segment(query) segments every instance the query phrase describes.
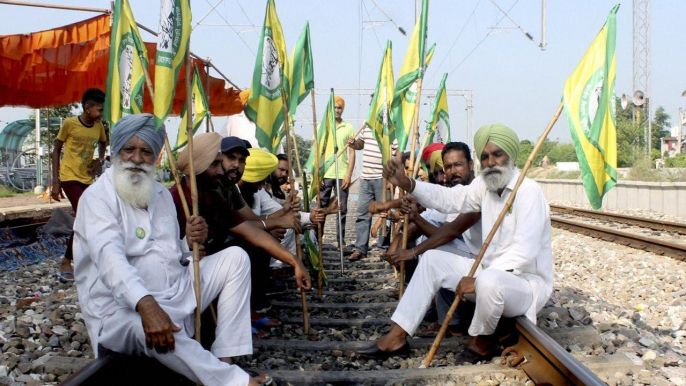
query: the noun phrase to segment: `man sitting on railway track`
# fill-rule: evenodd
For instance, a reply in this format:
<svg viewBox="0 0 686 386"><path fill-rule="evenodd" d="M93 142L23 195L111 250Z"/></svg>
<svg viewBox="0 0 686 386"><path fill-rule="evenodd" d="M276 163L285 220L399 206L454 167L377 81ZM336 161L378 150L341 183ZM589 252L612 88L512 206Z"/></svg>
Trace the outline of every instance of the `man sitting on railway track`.
<svg viewBox="0 0 686 386"><path fill-rule="evenodd" d="M497 343L493 336L500 318L523 315L535 322L537 313L545 304L552 292L553 272L551 253L551 231L549 207L540 187L532 180L525 178L510 210L505 217L473 278L467 276L475 260L468 257L438 254L422 258L412 280L409 285L392 318L395 323L391 331L368 348L359 351L360 356L383 357L409 354L407 335L415 332L436 291L440 288L455 289L456 295L476 302L475 314L468 331L474 338L459 360L473 363L489 359L496 354ZM474 137L476 151L480 156L482 172L470 185L447 188L410 180L399 163L393 159L385 166L384 173L390 182L411 193L421 205L453 212L469 213L481 211L484 230L490 230L498 217L519 176L515 163L519 152L519 139L511 129L498 123L481 127Z"/></svg>
<svg viewBox="0 0 686 386"><path fill-rule="evenodd" d="M187 236L186 241L181 240L172 198L168 190L154 180L155 162L164 141L165 129L154 130L154 118L150 113L124 116L115 126L111 138L113 166L82 195L74 227L74 250L76 281L81 307L94 351L107 349L126 354L150 356L196 383L208 385L258 385L257 381L238 367L225 362L228 358L252 353L249 310L250 268L247 254L239 248L229 248L203 258L200 265L202 279L201 288L203 304L196 305L193 287L193 274L188 251L193 242L204 243L207 237L207 224L202 217L190 217L184 225ZM204 310L217 295L219 297L216 339L210 353L192 338L194 327L194 311L197 305Z"/></svg>

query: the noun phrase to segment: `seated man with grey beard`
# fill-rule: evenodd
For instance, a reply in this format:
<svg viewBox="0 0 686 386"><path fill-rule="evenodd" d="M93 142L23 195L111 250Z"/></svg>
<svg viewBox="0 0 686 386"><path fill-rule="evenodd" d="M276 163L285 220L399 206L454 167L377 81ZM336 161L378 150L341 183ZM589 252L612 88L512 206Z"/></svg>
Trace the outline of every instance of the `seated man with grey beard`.
<svg viewBox="0 0 686 386"><path fill-rule="evenodd" d="M476 303L475 313L468 331L474 337L458 361L475 363L496 356L498 343L494 333L500 318L524 315L535 323L537 312L541 310L552 293L553 271L551 252L551 231L549 207L541 189L532 179L524 178L511 207L487 250L474 278L466 277L475 261L471 258L447 253L426 253L420 261L412 279L392 318L395 323L389 333L367 348L357 352L361 355L374 358L409 354L407 335L413 335L420 324L433 296L441 287L455 291L457 296ZM474 138L475 149L481 160L482 172L470 185L449 188L408 179L399 161L393 160L385 164L384 173L390 183L410 192L425 207L460 213L480 212L483 229L482 238L489 233L520 176L515 164L519 151L519 140L514 131L498 123L480 128Z"/></svg>
<svg viewBox="0 0 686 386"><path fill-rule="evenodd" d="M124 116L115 126L111 136L112 166L81 197L79 210L74 225L74 255L76 283L81 307L94 351L108 349L120 353L153 357L164 365L197 383L208 385L258 385L256 381L240 368L225 362L230 357L252 354L252 340L250 330L250 264L247 254L240 248L229 248L203 258L200 263L202 303L197 306L193 288L194 278L189 249L193 242L203 243L207 237L207 226L203 218L191 216L185 224L186 240L180 240L175 206L169 191L154 179L155 162L166 136L164 127L154 130L154 117L150 113ZM198 306L203 310L218 296L218 323L212 352L206 350L192 338L194 330L194 311Z"/></svg>

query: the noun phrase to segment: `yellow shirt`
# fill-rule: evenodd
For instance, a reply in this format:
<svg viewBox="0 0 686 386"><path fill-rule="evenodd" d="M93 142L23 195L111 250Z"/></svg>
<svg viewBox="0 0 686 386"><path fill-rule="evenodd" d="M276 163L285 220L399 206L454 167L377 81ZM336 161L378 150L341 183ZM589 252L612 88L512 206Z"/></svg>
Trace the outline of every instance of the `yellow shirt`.
<svg viewBox="0 0 686 386"><path fill-rule="evenodd" d="M95 150L100 142L106 141L106 137L104 127L101 122L95 122L92 127L87 127L82 124L78 117L72 117L65 119L58 133L57 138L64 143L63 148L63 155L60 164L60 181L78 181L88 185L93 183L93 176L88 173L88 167L92 161Z"/></svg>
<svg viewBox="0 0 686 386"><path fill-rule="evenodd" d="M346 122L342 121L336 128L336 138L339 151L345 147L349 138L353 137L355 133L353 126ZM344 179L347 173L348 163L348 148L338 159L338 179ZM333 134L329 134L324 160L329 160L332 156L334 151ZM324 178L331 179L336 178L335 163L332 162L330 166L325 173Z"/></svg>

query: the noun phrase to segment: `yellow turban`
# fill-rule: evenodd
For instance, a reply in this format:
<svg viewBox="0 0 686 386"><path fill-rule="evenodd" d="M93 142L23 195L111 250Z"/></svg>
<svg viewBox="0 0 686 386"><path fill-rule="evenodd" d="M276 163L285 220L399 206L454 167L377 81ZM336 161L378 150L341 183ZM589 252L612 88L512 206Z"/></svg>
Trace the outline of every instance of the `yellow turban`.
<svg viewBox="0 0 686 386"><path fill-rule="evenodd" d="M433 151L435 152L431 153L430 160L430 172L433 172L435 168L438 165L442 170L444 166L441 154L443 152L439 151Z"/></svg>
<svg viewBox="0 0 686 386"><path fill-rule="evenodd" d="M242 177L242 180L249 183L259 182L264 180L278 167L278 159L275 155L258 148L248 148L250 154L246 159L245 170Z"/></svg>
<svg viewBox="0 0 686 386"><path fill-rule="evenodd" d="M239 94L239 98L243 106L247 104L250 92L250 89L244 89L246 90L242 90Z"/></svg>
<svg viewBox="0 0 686 386"><path fill-rule="evenodd" d="M334 99L334 104L340 104L343 109L345 109L345 103L344 99L338 96L335 96Z"/></svg>
<svg viewBox="0 0 686 386"><path fill-rule="evenodd" d="M214 131L210 133L203 133L194 137L193 142L194 170L196 175L203 173L214 161L217 155L220 151L222 136ZM190 171L189 156L188 148L187 146L178 154L178 166L184 174L189 175Z"/></svg>

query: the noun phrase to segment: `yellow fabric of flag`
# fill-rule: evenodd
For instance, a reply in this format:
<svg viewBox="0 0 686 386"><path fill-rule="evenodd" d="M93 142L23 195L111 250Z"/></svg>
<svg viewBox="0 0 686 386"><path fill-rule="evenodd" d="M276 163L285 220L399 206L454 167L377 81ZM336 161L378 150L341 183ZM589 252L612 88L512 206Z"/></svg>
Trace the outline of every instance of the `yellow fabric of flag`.
<svg viewBox="0 0 686 386"><path fill-rule="evenodd" d="M445 73L443 77L438 90L436 99L433 106L429 121L427 124L427 130L429 137L428 142L433 143L447 143L451 141L450 122L448 106L448 102L445 84L447 79L448 73Z"/></svg>
<svg viewBox="0 0 686 386"><path fill-rule="evenodd" d="M159 24L156 59L155 58L154 105L155 126L157 130L164 122L170 112L180 69L184 61L189 42L191 30L191 12L189 0L161 0L160 20Z"/></svg>
<svg viewBox="0 0 686 386"><path fill-rule="evenodd" d="M259 48L257 53L250 92L246 109L246 114L256 125L256 138L260 146L274 153L278 150L280 140L283 136L278 135L284 121L283 112L282 89L287 92L290 88L289 83L286 77L289 73L289 67L285 41L281 25L275 7L274 0L268 0Z"/></svg>
<svg viewBox="0 0 686 386"><path fill-rule="evenodd" d="M197 67L196 65L194 68L192 86L192 103L191 101L192 110L191 114L193 133L195 133L202 123L205 117L209 117L209 111L204 91ZM179 127L176 143L173 150L177 150L186 145L188 139L187 134L187 121L188 117L187 110L187 104L184 104L181 116L181 123Z"/></svg>
<svg viewBox="0 0 686 386"><path fill-rule="evenodd" d="M394 79L392 61L392 44L389 39L385 50L380 69L376 87L366 122L371 129L379 145L382 157L382 163L386 163L390 159L391 153L391 144L394 137L394 129L391 123L390 116L391 103L394 93Z"/></svg>
<svg viewBox="0 0 686 386"><path fill-rule="evenodd" d="M604 26L593 41L580 63L565 83L562 100L565 108L581 171L583 183L591 205L596 209L601 208L603 196L617 183L617 139L615 110L615 93L616 59L615 49L616 35L616 13L620 5L616 5L611 11Z"/></svg>
<svg viewBox="0 0 686 386"><path fill-rule="evenodd" d="M104 119L114 124L124 115L141 113L143 109L143 99L145 87L145 79L144 68L147 69L148 63L147 51L136 25L128 0L116 0L112 22L110 55L104 114Z"/></svg>

